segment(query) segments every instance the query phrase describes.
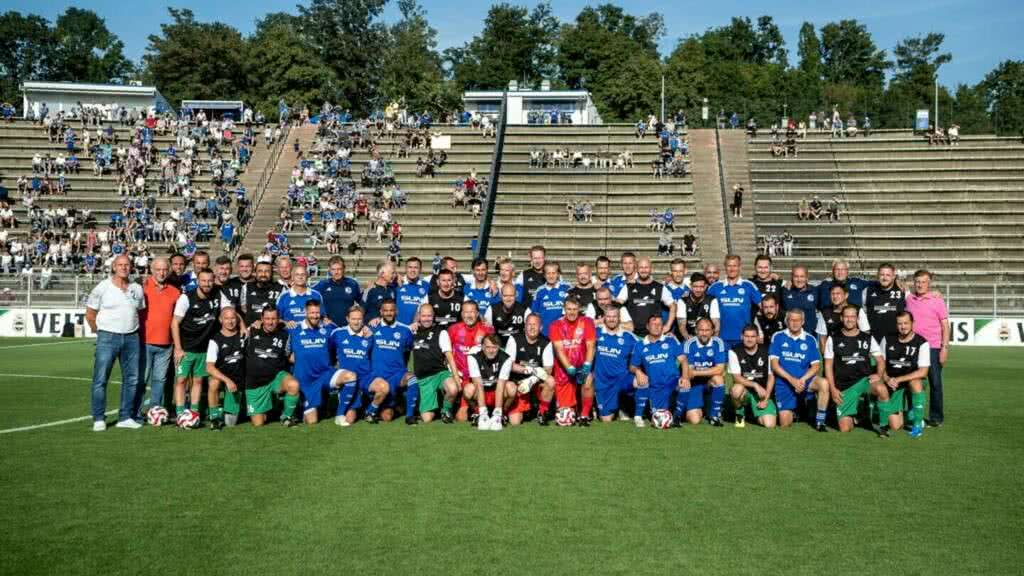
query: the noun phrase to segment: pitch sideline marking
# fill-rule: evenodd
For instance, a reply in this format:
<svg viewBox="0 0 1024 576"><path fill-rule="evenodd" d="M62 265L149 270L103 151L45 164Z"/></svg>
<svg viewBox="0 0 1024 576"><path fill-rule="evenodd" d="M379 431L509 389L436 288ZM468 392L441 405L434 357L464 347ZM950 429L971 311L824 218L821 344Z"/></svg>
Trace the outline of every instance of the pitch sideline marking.
<svg viewBox="0 0 1024 576"><path fill-rule="evenodd" d="M43 428L56 426L88 420L92 418L92 415L84 416L21 427L5 429L0 429L0 434L4 434L27 431ZM0 373L0 377L28 378L85 381L91 382L92 378L78 377L54 376L19 374ZM118 412L117 408L106 412L105 415L110 415ZM120 380L111 380L110 383L120 384Z"/></svg>
<svg viewBox="0 0 1024 576"><path fill-rule="evenodd" d="M0 346L0 351L11 349L15 349L31 347L46 346L50 346L73 343L80 343L93 340L89 339L69 339L58 342L51 342L27 344L4 346Z"/></svg>

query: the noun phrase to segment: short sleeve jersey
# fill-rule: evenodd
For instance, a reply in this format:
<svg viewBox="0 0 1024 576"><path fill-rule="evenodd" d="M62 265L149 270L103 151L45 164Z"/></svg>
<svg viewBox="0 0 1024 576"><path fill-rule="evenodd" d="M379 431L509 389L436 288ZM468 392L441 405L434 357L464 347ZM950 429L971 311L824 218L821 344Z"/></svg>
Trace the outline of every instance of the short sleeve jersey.
<svg viewBox="0 0 1024 576"><path fill-rule="evenodd" d="M396 322L391 325L381 322L373 331L371 353L371 372L376 376L390 377L406 371L407 358L413 344L413 335L409 327L403 324Z"/></svg>
<svg viewBox="0 0 1024 576"><path fill-rule="evenodd" d="M701 342L698 337L693 337L686 342L683 348L684 353L690 366L696 369L703 370L712 368L718 365L725 364L728 360L727 350L723 340L717 337L712 337L706 342Z"/></svg>
<svg viewBox="0 0 1024 576"><path fill-rule="evenodd" d="M565 317L552 322L548 337L552 344L561 343L562 348L571 365L580 368L586 360L587 342L596 342L596 330L593 320L582 316L577 318L575 322L569 322ZM569 379L560 362L556 358L554 374L556 379Z"/></svg>
<svg viewBox="0 0 1024 576"><path fill-rule="evenodd" d="M563 283L552 286L546 284L539 287L534 294L531 306L532 313L536 314L540 317L542 325L542 333L549 336L549 329L552 323L562 317L565 300L568 294L569 286Z"/></svg>
<svg viewBox="0 0 1024 576"><path fill-rule="evenodd" d="M308 301L315 301L323 304L323 299L318 291L311 289L307 289L304 293L300 294L291 289L282 292L278 298L276 307L278 308L281 320L285 322L300 322L304 320L306 315L305 306Z"/></svg>
<svg viewBox="0 0 1024 576"><path fill-rule="evenodd" d="M370 352L372 344L372 337L365 337L351 331L348 326L333 329L331 333L332 348L335 352L338 367L354 373L362 380L371 374L370 357Z"/></svg>
<svg viewBox="0 0 1024 576"><path fill-rule="evenodd" d="M597 329L597 336L595 358L595 371L596 385L617 383L632 376L628 370L631 356L638 340L632 333L619 329L613 332L600 325Z"/></svg>
<svg viewBox="0 0 1024 576"><path fill-rule="evenodd" d="M754 309L761 301L761 295L756 286L748 280L738 280L734 285L723 281L716 282L708 290L708 294L715 297L718 304L721 317L720 336L725 340L736 341L740 339L743 326L750 322Z"/></svg>
<svg viewBox="0 0 1024 576"><path fill-rule="evenodd" d="M654 340L646 338L637 341L630 359L632 365L641 369L647 375L652 387L662 387L675 386L681 375L681 369L678 358L684 354L682 346L674 336L668 335L664 335Z"/></svg>
<svg viewBox="0 0 1024 576"><path fill-rule="evenodd" d="M796 337L787 330L775 334L769 347L769 357L778 359L781 368L793 377L799 377L806 373L814 363L820 363L821 359L817 343L812 335L802 330Z"/></svg>
<svg viewBox="0 0 1024 576"><path fill-rule="evenodd" d="M291 351L295 358L293 375L304 385L311 383L323 374L333 370L333 350L330 336L335 326L322 324L314 328L303 322L290 331L289 340Z"/></svg>

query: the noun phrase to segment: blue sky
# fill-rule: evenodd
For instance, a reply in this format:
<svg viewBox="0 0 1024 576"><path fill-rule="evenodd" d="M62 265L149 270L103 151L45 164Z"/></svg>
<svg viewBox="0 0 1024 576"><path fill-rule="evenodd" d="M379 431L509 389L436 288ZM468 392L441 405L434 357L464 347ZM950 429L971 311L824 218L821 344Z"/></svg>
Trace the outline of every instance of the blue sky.
<svg viewBox="0 0 1024 576"><path fill-rule="evenodd" d="M819 27L826 22L853 17L865 23L879 46L890 51L898 40L907 36L936 31L946 34L945 49L953 53L953 61L942 68L939 80L944 84L975 83L1000 62L1007 59L1024 59L1024 49L1018 35L1024 27L1024 2L1003 0L903 0L817 1L777 0L771 3L736 0L702 1L633 0L618 3L636 15L660 11L664 16L668 32L661 44L662 54L668 54L679 39L712 27L726 24L731 16L748 16L754 19L765 12L771 14L784 33L792 62L796 59L797 34L802 21L809 20ZM126 3L122 0L81 0L74 2L51 0L6 0L3 9L36 13L53 20L70 5L95 10L125 43L129 58L138 59L144 53L148 35L159 32L159 24L168 20L165 3L147 1ZM490 3L446 0L421 0L432 23L439 31L439 48L462 44L479 31ZM295 3L266 0L248 0L242 3L214 1L178 0L173 6L192 9L198 20L221 20L248 34L253 30L256 18L268 12L281 11L295 12ZM578 0L553 0L552 5L557 16L564 21L573 19L583 6L597 3ZM392 1L385 16L391 20L397 18L397 3ZM536 2L512 2L531 7Z"/></svg>

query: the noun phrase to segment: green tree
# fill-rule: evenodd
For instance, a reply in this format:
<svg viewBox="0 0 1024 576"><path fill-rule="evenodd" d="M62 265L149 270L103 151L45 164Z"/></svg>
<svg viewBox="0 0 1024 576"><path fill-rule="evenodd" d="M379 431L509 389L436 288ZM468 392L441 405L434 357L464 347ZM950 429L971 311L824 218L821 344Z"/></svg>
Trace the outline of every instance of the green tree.
<svg viewBox="0 0 1024 576"><path fill-rule="evenodd" d="M880 91L883 87L886 71L891 65L884 50L878 49L866 27L855 20L843 20L838 23L829 23L822 28L821 35L823 74L826 81L833 84L847 84L869 90L873 89Z"/></svg>
<svg viewBox="0 0 1024 576"><path fill-rule="evenodd" d="M222 23L202 23L195 21L192 10L168 8L172 22L161 26L161 36L151 35L143 59L146 66L146 79L157 86L173 106L178 106L182 99L232 99L243 95L249 78L246 71L247 58L247 44L237 30Z"/></svg>
<svg viewBox="0 0 1024 576"><path fill-rule="evenodd" d="M985 93L978 87L972 87L965 84L959 84L956 89L953 107L948 114L952 121L961 125L961 134L980 134L991 133L993 129L991 119L985 101Z"/></svg>
<svg viewBox="0 0 1024 576"><path fill-rule="evenodd" d="M24 15L15 11L9 11L0 15L0 101L19 104L20 84L28 80L48 79L50 75L53 64L52 32L47 21L42 17L35 15Z"/></svg>
<svg viewBox="0 0 1024 576"><path fill-rule="evenodd" d="M993 126L997 133L1019 135L1024 128L1024 61L1014 60L1006 60L1000 64L983 79L978 88L984 96L986 105L991 112Z"/></svg>
<svg viewBox="0 0 1024 576"><path fill-rule="evenodd" d="M944 34L938 33L930 33L925 36L918 36L907 38L897 43L894 50L896 74L895 78L901 80L909 79L911 75L923 68L933 74L937 73L939 67L951 61L953 56L947 52L938 54L944 39Z"/></svg>
<svg viewBox="0 0 1024 576"><path fill-rule="evenodd" d="M822 76L821 42L813 25L808 22L803 22L799 32L798 49L799 63L796 69L790 71L787 75L789 79L786 85L786 98L789 104L789 111L794 118L804 118L812 112L818 112L822 110L824 105L824 88Z"/></svg>
<svg viewBox="0 0 1024 576"><path fill-rule="evenodd" d="M107 83L112 80L123 80L133 73L133 65L124 55L124 45L116 36L108 30L104 20L93 11L70 7L58 19L53 30L54 48L54 69L51 74L57 79L79 82Z"/></svg>
<svg viewBox="0 0 1024 576"><path fill-rule="evenodd" d="M423 8L414 0L399 0L401 19L390 28L390 45L387 57L384 59L381 92L386 101L404 101L407 109L419 112L425 110L440 112L453 107L443 86L443 74L440 55L436 52L437 32L430 26Z"/></svg>

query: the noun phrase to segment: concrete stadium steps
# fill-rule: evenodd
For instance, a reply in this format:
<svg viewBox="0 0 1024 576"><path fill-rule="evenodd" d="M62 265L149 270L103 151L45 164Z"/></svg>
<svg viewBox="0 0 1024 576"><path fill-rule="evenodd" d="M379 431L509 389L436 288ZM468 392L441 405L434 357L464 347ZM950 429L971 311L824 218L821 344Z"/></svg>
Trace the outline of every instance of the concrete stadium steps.
<svg viewBox="0 0 1024 576"><path fill-rule="evenodd" d="M751 267L757 252L753 208L754 204L753 191L750 180L750 163L743 134L738 134L733 131L719 131L719 139L722 156L725 202L726 206L724 218L729 218L730 251L740 256ZM733 188L736 184L744 189L744 204L741 218L734 218L728 207L733 201Z"/></svg>

